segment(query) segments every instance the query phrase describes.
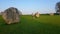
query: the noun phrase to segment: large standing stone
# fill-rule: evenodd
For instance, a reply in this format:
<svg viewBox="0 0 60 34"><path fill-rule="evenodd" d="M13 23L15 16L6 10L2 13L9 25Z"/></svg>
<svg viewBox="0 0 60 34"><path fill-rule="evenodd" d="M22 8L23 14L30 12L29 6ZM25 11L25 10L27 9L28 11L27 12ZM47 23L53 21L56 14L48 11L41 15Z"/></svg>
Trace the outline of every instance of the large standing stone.
<svg viewBox="0 0 60 34"><path fill-rule="evenodd" d="M11 7L9 8L4 11L2 16L4 20L5 20L7 24L15 23L19 22L20 18L19 20L19 10L17 8Z"/></svg>

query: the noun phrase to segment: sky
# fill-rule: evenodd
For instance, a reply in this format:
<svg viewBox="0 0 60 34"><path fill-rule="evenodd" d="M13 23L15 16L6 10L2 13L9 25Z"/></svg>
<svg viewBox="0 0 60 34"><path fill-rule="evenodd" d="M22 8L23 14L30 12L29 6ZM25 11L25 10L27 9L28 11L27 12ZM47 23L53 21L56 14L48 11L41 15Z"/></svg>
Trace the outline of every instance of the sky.
<svg viewBox="0 0 60 34"><path fill-rule="evenodd" d="M42 14L47 13L55 13L56 11L55 12L55 7L56 3L60 1L60 0L0 0L0 12L5 10L10 7L14 7L18 9L18 10L22 12L22 14L31 14L37 12L42 13L40 14L44 13Z"/></svg>

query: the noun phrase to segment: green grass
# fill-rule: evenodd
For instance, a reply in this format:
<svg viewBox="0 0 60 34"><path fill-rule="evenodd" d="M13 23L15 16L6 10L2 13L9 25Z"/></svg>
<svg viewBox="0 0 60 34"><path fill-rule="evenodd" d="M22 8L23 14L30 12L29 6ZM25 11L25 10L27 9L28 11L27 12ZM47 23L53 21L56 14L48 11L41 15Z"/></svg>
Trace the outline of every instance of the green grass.
<svg viewBox="0 0 60 34"><path fill-rule="evenodd" d="M21 21L17 24L6 25L4 21L0 15L0 34L60 34L60 16L56 15L54 16L42 15L38 18L34 18L33 20L32 16L26 15L25 16L21 16L20 20Z"/></svg>

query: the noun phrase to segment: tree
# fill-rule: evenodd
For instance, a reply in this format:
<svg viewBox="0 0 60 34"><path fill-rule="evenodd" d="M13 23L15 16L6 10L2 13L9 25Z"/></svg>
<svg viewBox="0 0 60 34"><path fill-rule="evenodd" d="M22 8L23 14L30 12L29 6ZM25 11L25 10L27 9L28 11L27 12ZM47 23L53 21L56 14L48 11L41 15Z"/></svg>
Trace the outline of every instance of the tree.
<svg viewBox="0 0 60 34"><path fill-rule="evenodd" d="M56 5L55 10L56 8L56 14L60 14L60 2L57 2Z"/></svg>

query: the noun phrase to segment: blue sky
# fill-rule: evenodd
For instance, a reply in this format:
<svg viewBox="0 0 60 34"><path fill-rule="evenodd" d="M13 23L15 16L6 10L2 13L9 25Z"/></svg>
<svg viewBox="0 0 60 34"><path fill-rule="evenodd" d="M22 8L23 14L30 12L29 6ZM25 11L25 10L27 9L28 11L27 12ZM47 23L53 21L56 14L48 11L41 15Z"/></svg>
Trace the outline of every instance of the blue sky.
<svg viewBox="0 0 60 34"><path fill-rule="evenodd" d="M29 14L34 13L38 11L40 13L55 13L55 7L56 3L60 1L60 0L0 0L0 11L4 11L6 9L10 7L15 7L19 9L23 14Z"/></svg>

